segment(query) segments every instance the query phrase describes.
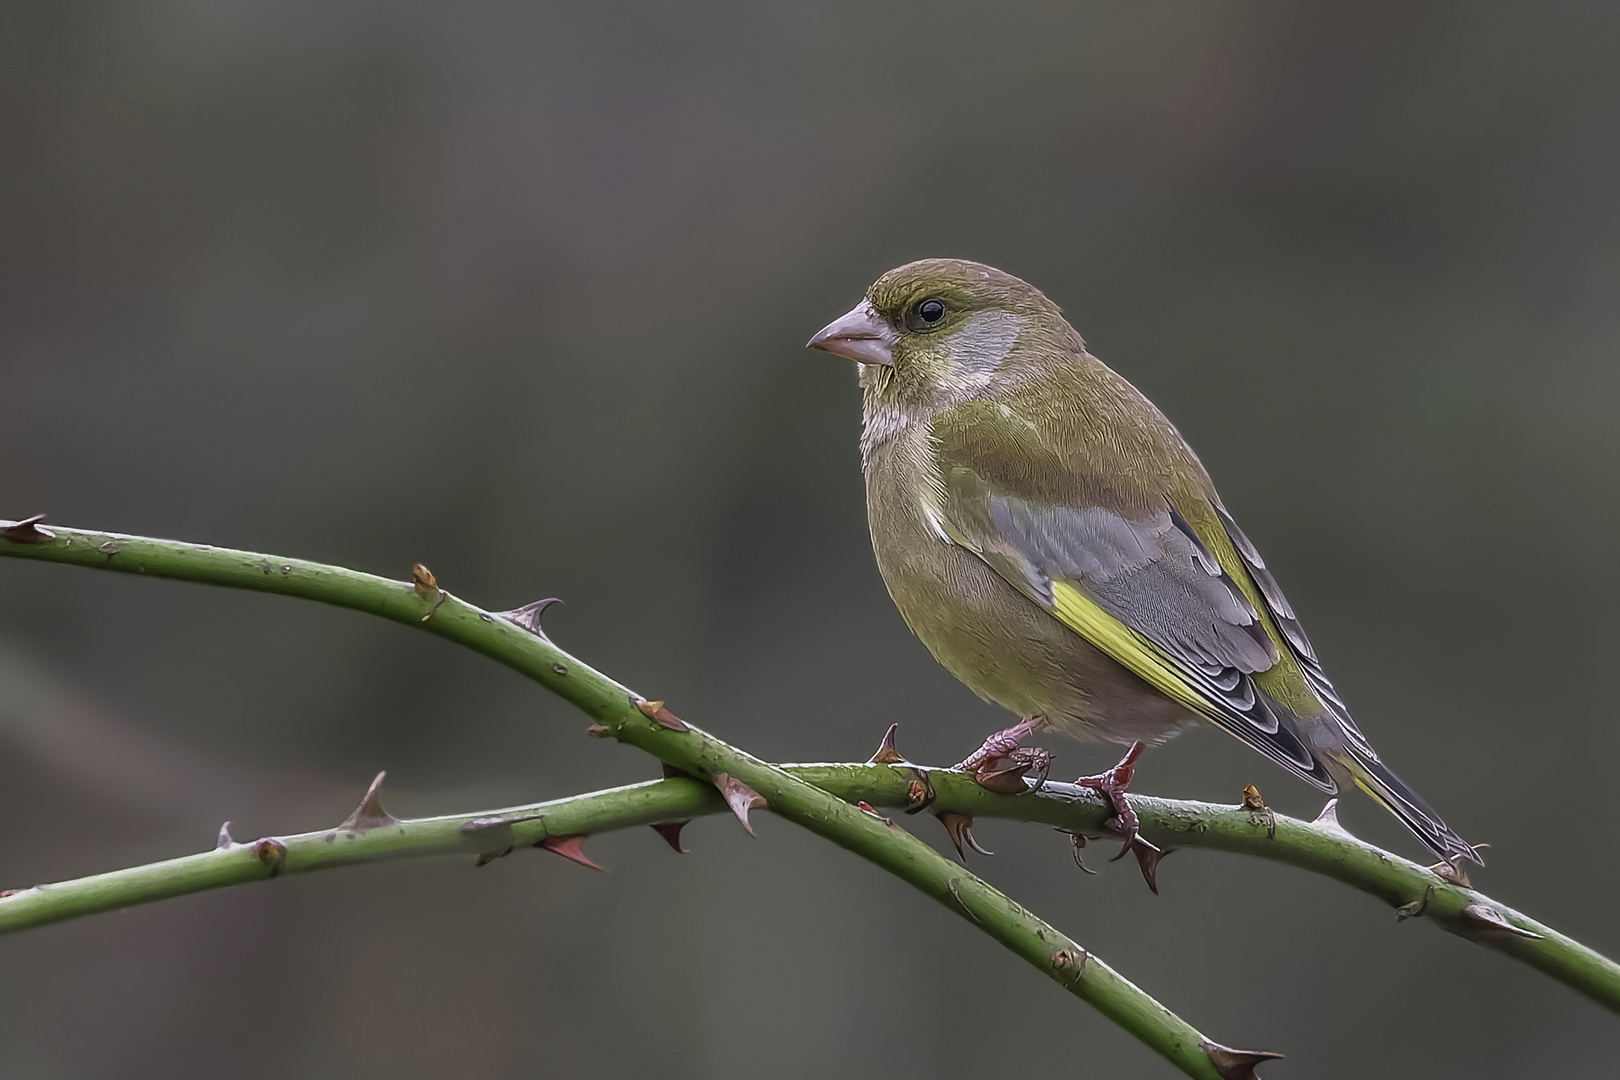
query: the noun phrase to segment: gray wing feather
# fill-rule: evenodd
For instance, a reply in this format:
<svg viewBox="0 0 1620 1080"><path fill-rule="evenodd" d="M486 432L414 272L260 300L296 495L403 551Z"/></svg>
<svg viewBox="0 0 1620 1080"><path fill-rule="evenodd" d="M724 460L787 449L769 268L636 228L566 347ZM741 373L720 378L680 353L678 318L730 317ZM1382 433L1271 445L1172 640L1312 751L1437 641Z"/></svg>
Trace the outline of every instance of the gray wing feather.
<svg viewBox="0 0 1620 1080"><path fill-rule="evenodd" d="M1351 717L1342 699L1326 675L1295 613L1255 547L1223 506L1216 502L1214 508L1223 527L1232 541L1300 665L1308 684L1336 720L1347 742L1375 763L1380 759Z"/></svg>
<svg viewBox="0 0 1620 1080"><path fill-rule="evenodd" d="M1181 516L1172 507L1135 522L1105 509L1053 506L980 490L993 534L988 544L1024 570L1031 596L1051 607L1053 580L1063 580L1077 587L1102 608L1144 636L1176 662L1212 704L1210 719L1325 791L1335 791L1335 784L1292 727L1281 724L1277 706L1255 687L1250 676L1274 666L1280 655L1251 603Z"/></svg>
<svg viewBox="0 0 1620 1080"><path fill-rule="evenodd" d="M1201 544L1178 526L1169 508L1142 521L1132 521L1105 509L1035 506L1016 498L992 495L989 501L990 518L1000 536L1049 579L1063 579L1076 585L1100 606L1187 665L1201 670L1218 684L1233 683L1231 673L1248 674L1269 669L1279 658L1252 605Z"/></svg>

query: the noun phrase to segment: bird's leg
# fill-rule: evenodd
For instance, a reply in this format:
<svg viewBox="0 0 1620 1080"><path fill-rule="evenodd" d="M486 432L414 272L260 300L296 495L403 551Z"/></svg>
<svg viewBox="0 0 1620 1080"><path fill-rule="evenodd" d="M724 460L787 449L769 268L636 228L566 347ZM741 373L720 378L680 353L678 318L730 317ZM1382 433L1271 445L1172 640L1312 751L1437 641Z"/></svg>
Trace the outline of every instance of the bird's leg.
<svg viewBox="0 0 1620 1080"><path fill-rule="evenodd" d="M1132 847L1139 831L1139 821L1125 798L1125 793L1134 776L1136 764L1146 745L1138 740L1130 748L1122 759L1111 769L1100 775L1079 777L1074 781L1075 785L1097 790L1109 799L1113 812L1112 817L1118 821L1115 827L1125 838L1125 845L1112 861L1122 858Z"/></svg>
<svg viewBox="0 0 1620 1080"><path fill-rule="evenodd" d="M1043 726L1044 718L1037 715L1022 719L1019 723L990 735L976 752L954 767L962 771L976 772L983 766L997 758L1004 757L1021 748L1022 740Z"/></svg>
<svg viewBox="0 0 1620 1080"><path fill-rule="evenodd" d="M1045 717L1032 716L987 738L978 750L955 767L960 770L971 773L976 781L988 790L1004 794L1016 794L1027 790L1023 779L1031 772L1039 771L1040 777L1037 786L1044 781L1050 766L1051 754L1039 747L1022 747L1022 740L1045 725Z"/></svg>

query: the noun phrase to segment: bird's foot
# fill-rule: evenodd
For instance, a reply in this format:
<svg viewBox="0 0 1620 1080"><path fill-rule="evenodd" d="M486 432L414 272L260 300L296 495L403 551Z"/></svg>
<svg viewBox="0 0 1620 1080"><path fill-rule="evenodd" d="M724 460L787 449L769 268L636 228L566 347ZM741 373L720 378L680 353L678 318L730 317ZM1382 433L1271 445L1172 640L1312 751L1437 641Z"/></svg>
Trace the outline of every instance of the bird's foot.
<svg viewBox="0 0 1620 1080"><path fill-rule="evenodd" d="M970 773L983 788L1001 794L1016 794L1026 791L1025 778L1032 773L1038 773L1037 790L1045 780L1050 768L1051 756L1049 752L1037 747L1025 747L1021 745L1023 739L1044 725L1044 718L1037 716L1024 719L1017 724L991 735L976 752L957 765L957 769Z"/></svg>
<svg viewBox="0 0 1620 1080"><path fill-rule="evenodd" d="M1132 745L1123 758L1111 769L1100 775L1079 777L1074 781L1075 785L1097 790L1108 798L1112 808L1111 827L1124 838L1124 846L1111 861L1117 860L1132 850L1138 836L1139 820L1124 796L1133 778L1137 761L1146 745L1139 741Z"/></svg>

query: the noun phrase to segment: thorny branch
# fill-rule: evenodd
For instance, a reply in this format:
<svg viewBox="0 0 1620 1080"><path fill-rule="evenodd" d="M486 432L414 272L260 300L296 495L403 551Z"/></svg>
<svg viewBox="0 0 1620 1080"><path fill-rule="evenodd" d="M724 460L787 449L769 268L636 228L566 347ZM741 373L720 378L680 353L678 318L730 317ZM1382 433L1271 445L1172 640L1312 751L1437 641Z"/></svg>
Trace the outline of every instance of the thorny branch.
<svg viewBox="0 0 1620 1080"><path fill-rule="evenodd" d="M420 566L408 584L323 565L223 549L40 526L36 520L0 526L0 553L300 596L371 612L438 633L519 669L596 718L589 733L631 743L710 783L683 776L535 805L471 815L400 821L382 811L375 784L353 816L336 830L236 844L223 829L217 851L0 896L0 932L279 874L385 858L463 852L486 862L525 844L541 847L592 867L580 844L589 834L649 823L680 851L679 824L697 815L732 810L746 826L748 808L766 806L892 871L966 917L1194 1076L1250 1077L1261 1056L1211 1043L1073 943L973 875L937 856L871 807L929 808L945 825L959 852L975 814L1047 823L1075 834L1077 845L1106 831L1107 806L1093 791L1056 783L1019 796L989 793L961 774L915 766L897 754L890 735L869 764L775 766L759 761L686 724L659 702L647 702L554 647L539 626L546 600L497 616L453 598ZM1151 886L1161 848L1205 847L1266 857L1332 877L1387 902L1401 918L1422 916L1461 936L1525 961L1615 1011L1620 1011L1620 968L1599 954L1473 890L1449 867L1425 868L1357 840L1339 827L1332 803L1312 824L1275 814L1248 790L1240 807L1129 796L1149 847L1136 852Z"/></svg>
<svg viewBox="0 0 1620 1080"><path fill-rule="evenodd" d="M452 596L423 566L413 568L412 582L400 582L328 565L230 549L56 527L41 529L37 520L0 524L0 554L295 596L359 610L430 631L483 654L527 676L580 708L594 720L589 733L635 745L689 776L708 781L746 827L749 809L763 806L878 865L953 910L1191 1076L1235 1080L1254 1076L1253 1065L1275 1054L1231 1050L1212 1041L1055 928L880 815L855 805L707 734L557 648L539 626L544 601L507 612L488 612ZM277 876L295 864L294 852L285 839L265 838L245 848L264 876ZM398 821L364 830L361 822L383 813L369 796L342 833L398 835ZM587 864L576 834L548 831L541 845ZM48 887L0 899L0 905L15 904L51 891ZM204 855L201 864L182 860L184 872L206 876L212 867Z"/></svg>
<svg viewBox="0 0 1620 1080"><path fill-rule="evenodd" d="M537 846L594 867L583 855L582 837L648 824L681 853L681 828L693 818L731 810L714 786L679 776L541 803L425 819L383 820L357 828L355 815L334 829L260 841L283 845L288 855L276 873L228 854L247 850L222 829L220 848L206 853L0 895L0 934L96 913L289 873L388 859L451 854L475 855L481 865L524 846ZM1511 908L1448 878L1451 871L1422 866L1358 840L1339 827L1332 805L1313 823L1279 814L1259 815L1252 808L1133 795L1129 797L1141 820L1142 834L1166 850L1202 848L1262 857L1329 876L1389 904L1399 920L1423 916L1449 932L1517 957L1615 1011L1620 1011L1620 971L1608 960ZM989 793L960 773L917 766L869 763L781 765L781 769L847 802L906 810L916 805L917 772L927 776L935 798L928 808L953 833L979 816L1044 824L1084 837L1105 831L1108 809L1095 791L1053 781L1020 797ZM374 786L360 810L380 811Z"/></svg>

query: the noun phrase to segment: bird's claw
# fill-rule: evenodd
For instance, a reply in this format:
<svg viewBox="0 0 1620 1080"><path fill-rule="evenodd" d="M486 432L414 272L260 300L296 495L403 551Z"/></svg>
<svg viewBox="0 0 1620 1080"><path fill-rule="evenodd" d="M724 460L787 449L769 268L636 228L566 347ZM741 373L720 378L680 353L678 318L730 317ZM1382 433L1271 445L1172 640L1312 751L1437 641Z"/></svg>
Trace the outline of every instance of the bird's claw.
<svg viewBox="0 0 1620 1080"><path fill-rule="evenodd" d="M1039 790L1047 778L1052 757L1049 752L1037 747L1022 747L1022 739L1044 726L1044 718L1037 716L1023 719L1018 724L989 736L978 750L957 765L956 769L970 773L983 788L1001 794L1017 794L1028 790L1024 782L1029 774L1039 772L1034 790Z"/></svg>
<svg viewBox="0 0 1620 1080"><path fill-rule="evenodd" d="M1156 876L1158 864L1166 852L1139 835L1133 835L1119 855L1115 855L1113 862L1128 852L1135 854L1144 882L1154 895L1158 895ZM1082 851L1087 845L1087 836L1061 829L1068 834L1075 863L1080 870L1088 874L1096 874L1083 862Z"/></svg>
<svg viewBox="0 0 1620 1080"><path fill-rule="evenodd" d="M1139 820L1124 796L1133 778L1137 761L1146 746L1140 741L1133 744L1119 763L1103 774L1076 778L1075 785L1095 789L1108 798L1112 811L1107 827L1124 838L1122 849L1109 861L1116 861L1132 850L1139 834Z"/></svg>
<svg viewBox="0 0 1620 1080"><path fill-rule="evenodd" d="M1115 815L1109 819L1108 828L1123 839L1122 847L1116 855L1109 859L1110 862L1118 861L1133 850L1139 839L1139 821L1134 811L1126 804L1122 794L1110 792Z"/></svg>
<svg viewBox="0 0 1620 1080"><path fill-rule="evenodd" d="M1048 751L1037 747L1016 747L1003 754L984 760L976 767L969 770L975 781L984 789L1000 794L1019 794L1031 790L1040 790L1049 773L1052 756ZM1032 774L1037 774L1034 788L1030 789L1024 781Z"/></svg>
<svg viewBox="0 0 1620 1080"><path fill-rule="evenodd" d="M1072 854L1076 865L1082 872L1092 875L1097 873L1085 865L1081 854L1087 843L1087 837L1079 833L1069 832Z"/></svg>

